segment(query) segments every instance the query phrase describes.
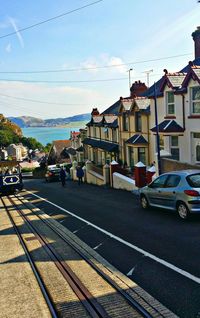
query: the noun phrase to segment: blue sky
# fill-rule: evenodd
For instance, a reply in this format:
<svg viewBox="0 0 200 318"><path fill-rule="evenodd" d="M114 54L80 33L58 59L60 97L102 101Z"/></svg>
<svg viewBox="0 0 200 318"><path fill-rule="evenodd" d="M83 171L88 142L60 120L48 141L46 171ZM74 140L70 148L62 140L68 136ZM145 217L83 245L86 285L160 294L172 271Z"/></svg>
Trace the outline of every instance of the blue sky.
<svg viewBox="0 0 200 318"><path fill-rule="evenodd" d="M150 85L162 76L164 67L171 72L178 71L190 61L194 59L194 44L191 34L200 24L200 4L195 0L170 0L166 1L154 0L104 0L59 18L10 36L8 34L48 19L93 3L96 0L55 0L16 1L10 0L0 0L1 7L0 22L0 112L7 116L19 116L26 115L43 118L67 117L73 115L90 112L94 106L102 111L115 102L121 96L129 96L129 86L128 69L134 69L130 72L132 82L139 80L146 82L146 76L145 71L154 69L150 76ZM42 73L28 73L32 71L48 71L51 70L60 70L63 72ZM162 59L161 58L183 55L175 58ZM142 61L160 59L156 61L143 62ZM124 64L117 67L112 66L118 64ZM18 72L28 72L23 74Z"/></svg>

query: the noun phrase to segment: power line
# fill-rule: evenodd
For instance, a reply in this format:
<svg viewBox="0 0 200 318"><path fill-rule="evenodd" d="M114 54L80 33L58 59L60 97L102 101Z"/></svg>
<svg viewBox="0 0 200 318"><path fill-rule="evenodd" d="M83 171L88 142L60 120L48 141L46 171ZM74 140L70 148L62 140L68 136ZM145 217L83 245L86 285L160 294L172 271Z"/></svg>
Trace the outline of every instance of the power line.
<svg viewBox="0 0 200 318"><path fill-rule="evenodd" d="M72 10L59 15L53 17L42 21L35 24L31 25L27 27L25 27L14 32L12 32L2 36L0 36L0 39L16 34L20 32L22 32L35 27L40 25L51 21L62 17L68 15L77 11L79 11L86 8L87 7L91 6L103 1L104 0L100 0L93 2L88 4L88 5L83 6Z"/></svg>
<svg viewBox="0 0 200 318"><path fill-rule="evenodd" d="M77 80L71 81L67 80L57 81L41 80L31 80L15 79L0 79L0 81L20 82L41 83L79 83L96 82L101 82L114 81L127 80L127 78L125 77L123 78L117 78L105 79L89 80Z"/></svg>
<svg viewBox="0 0 200 318"><path fill-rule="evenodd" d="M27 74L46 73L51 73L68 72L79 71L92 70L101 69L118 67L122 66L139 64L144 63L157 61L169 59L186 56L193 54L191 51L190 53L188 53L176 55L165 57L158 58L146 60L137 61L133 62L129 62L120 64L112 65L107 65L94 67L76 68L67 69L47 70L29 71L0 71L1 74Z"/></svg>
<svg viewBox="0 0 200 318"><path fill-rule="evenodd" d="M78 103L80 104L74 103L57 103L38 100L30 99L21 97L11 96L10 95L0 94L0 96L4 97L11 98L19 100L28 101L32 102L45 104L58 105L70 106L81 105L86 105L88 104Z"/></svg>

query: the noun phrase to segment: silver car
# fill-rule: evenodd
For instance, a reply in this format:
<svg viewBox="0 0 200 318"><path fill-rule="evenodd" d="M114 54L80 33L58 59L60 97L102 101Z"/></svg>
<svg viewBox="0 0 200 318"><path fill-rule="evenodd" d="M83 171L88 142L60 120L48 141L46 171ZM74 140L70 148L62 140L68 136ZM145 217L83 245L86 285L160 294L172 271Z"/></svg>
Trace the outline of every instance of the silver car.
<svg viewBox="0 0 200 318"><path fill-rule="evenodd" d="M187 219L191 213L200 213L200 170L184 170L180 171L174 171L166 173L161 175L148 185L144 187L139 190L140 194L140 200L142 208L146 209L151 206L173 210L177 211L179 215L182 219Z"/></svg>

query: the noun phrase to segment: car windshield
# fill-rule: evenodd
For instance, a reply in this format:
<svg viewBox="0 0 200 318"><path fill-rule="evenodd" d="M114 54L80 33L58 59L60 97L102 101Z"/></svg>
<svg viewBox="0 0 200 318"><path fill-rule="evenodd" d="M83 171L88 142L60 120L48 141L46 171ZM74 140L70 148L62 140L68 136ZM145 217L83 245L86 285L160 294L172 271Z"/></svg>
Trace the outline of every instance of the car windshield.
<svg viewBox="0 0 200 318"><path fill-rule="evenodd" d="M200 173L196 174L194 174L189 176L186 178L188 183L191 187L200 188Z"/></svg>

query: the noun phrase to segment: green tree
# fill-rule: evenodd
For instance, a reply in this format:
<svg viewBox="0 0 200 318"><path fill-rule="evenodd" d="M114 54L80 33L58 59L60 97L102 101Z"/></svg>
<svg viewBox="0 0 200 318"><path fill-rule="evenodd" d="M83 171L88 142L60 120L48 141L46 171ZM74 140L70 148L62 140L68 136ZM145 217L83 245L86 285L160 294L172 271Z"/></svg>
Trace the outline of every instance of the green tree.
<svg viewBox="0 0 200 318"><path fill-rule="evenodd" d="M14 133L11 129L3 127L3 128L2 130L0 126L0 146L8 146L10 144L14 143L18 143L20 139L19 136Z"/></svg>
<svg viewBox="0 0 200 318"><path fill-rule="evenodd" d="M43 150L44 148L44 146L34 138L30 137L22 137L20 141L22 142L22 144L30 149L34 150L36 149Z"/></svg>
<svg viewBox="0 0 200 318"><path fill-rule="evenodd" d="M52 145L51 143L47 143L45 147L44 148L45 153L49 153L50 149Z"/></svg>

